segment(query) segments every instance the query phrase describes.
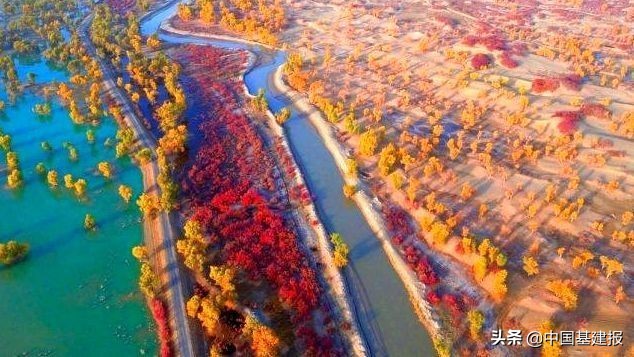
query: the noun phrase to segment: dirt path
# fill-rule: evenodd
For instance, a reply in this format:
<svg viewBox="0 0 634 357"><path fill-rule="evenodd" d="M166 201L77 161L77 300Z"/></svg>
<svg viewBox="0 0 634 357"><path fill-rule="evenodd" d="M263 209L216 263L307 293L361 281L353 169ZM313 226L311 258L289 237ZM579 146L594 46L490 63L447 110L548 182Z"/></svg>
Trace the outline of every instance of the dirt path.
<svg viewBox="0 0 634 357"><path fill-rule="evenodd" d="M174 229L176 217L162 211L157 217L150 219L144 219L144 240L155 270L160 278L170 314L170 322L173 334L173 341L174 351L177 355L187 357L196 356L194 345L201 346L200 342L195 345L186 313L185 306L185 289L186 283L181 274L181 269L175 249L175 242L177 234ZM104 64L103 60L96 55L96 51L89 37L88 29L93 16L89 16L80 24L79 31L80 36L90 55L97 59L99 63L104 76L104 89L106 93L110 93L121 107L127 125L134 130L140 144L150 149L155 157L156 140L143 124L143 120L137 116L129 100L114 83L115 76L111 67ZM144 191L160 193L156 180L158 175L158 165L155 159L140 168L143 176Z"/></svg>

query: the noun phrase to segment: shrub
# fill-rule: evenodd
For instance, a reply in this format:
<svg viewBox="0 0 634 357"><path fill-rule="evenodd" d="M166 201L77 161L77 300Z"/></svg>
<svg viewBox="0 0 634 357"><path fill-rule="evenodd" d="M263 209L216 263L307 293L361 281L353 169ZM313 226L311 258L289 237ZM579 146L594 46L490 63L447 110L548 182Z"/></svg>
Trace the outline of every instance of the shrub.
<svg viewBox="0 0 634 357"><path fill-rule="evenodd" d="M611 113L604 105L596 103L584 103L581 108L580 111L583 115L587 116L591 116L602 119L608 119L611 115Z"/></svg>
<svg viewBox="0 0 634 357"><path fill-rule="evenodd" d="M560 85L559 79L549 78L538 78L533 80L531 90L536 93L541 93L549 91L551 92L558 89Z"/></svg>
<svg viewBox="0 0 634 357"><path fill-rule="evenodd" d="M159 353L160 357L169 357L174 355L171 348L171 333L169 325L168 316L167 310L164 304L161 300L157 298L153 298L150 302L150 307L152 314L154 320L157 325L157 332L159 340L160 346L160 351Z"/></svg>
<svg viewBox="0 0 634 357"><path fill-rule="evenodd" d="M504 67L509 68L516 68L518 65L517 61L514 60L511 56L509 52L505 51L506 52L503 52L499 59L500 59L500 62Z"/></svg>
<svg viewBox="0 0 634 357"><path fill-rule="evenodd" d="M471 59L471 65L474 69L478 70L488 68L491 64L491 60L489 56L485 54L481 53L479 53L474 55Z"/></svg>
<svg viewBox="0 0 634 357"><path fill-rule="evenodd" d="M559 111L554 113L553 116L561 119L557 127L562 134L571 134L576 130L578 121L581 119L581 113L578 111Z"/></svg>

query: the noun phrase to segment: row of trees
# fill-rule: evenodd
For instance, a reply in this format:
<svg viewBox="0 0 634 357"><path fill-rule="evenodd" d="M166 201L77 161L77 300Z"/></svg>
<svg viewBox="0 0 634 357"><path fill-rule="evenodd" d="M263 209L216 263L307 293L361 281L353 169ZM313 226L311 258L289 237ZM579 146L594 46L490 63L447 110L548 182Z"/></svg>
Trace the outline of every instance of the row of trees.
<svg viewBox="0 0 634 357"><path fill-rule="evenodd" d="M207 0L197 0L194 4L190 5L181 4L178 8L178 15L181 20L185 21L189 21L196 17L206 24L212 24L216 22L223 27L231 31L233 31L245 36L251 40L264 43L270 45L276 45L278 41L276 35L283 27L286 21L285 15L285 11L279 0L270 1L268 0L261 0L256 3L250 0L234 1L227 3L223 1Z"/></svg>
<svg viewBox="0 0 634 357"><path fill-rule="evenodd" d="M23 178L22 173L18 156L16 152L12 151L11 142L11 136L8 134L3 134L0 129L0 149L6 152L5 156L6 160L6 166L8 174L7 177L7 187L10 189L16 189L20 188L23 184Z"/></svg>
<svg viewBox="0 0 634 357"><path fill-rule="evenodd" d="M134 246L131 252L140 264L140 274L138 282L139 287L144 296L148 301L152 316L157 325L157 332L160 344L159 355L162 357L168 357L173 356L172 345L172 334L170 329L168 312L164 302L157 296L160 291L160 279L154 272L151 266L149 252L145 246Z"/></svg>
<svg viewBox="0 0 634 357"><path fill-rule="evenodd" d="M100 15L91 24L91 37L100 54L110 58L116 69L124 56L128 57L127 71L131 79L131 83L124 83L122 76L117 79L117 84L127 92L133 103L139 103L142 97L154 108L154 117L158 122L163 135L158 140L159 146L156 152L159 168L158 184L160 189L160 208L169 211L177 206L178 187L173 180L174 164L176 157L185 153L188 134L187 126L181 122L182 115L186 108L185 92L178 82L181 67L161 52L151 57L144 53L138 18L134 15L128 16L126 22L113 14L107 6L98 6L96 10ZM132 153L135 142L134 130L123 125L117 134L118 143L116 148L118 156ZM156 214L157 205L151 194L145 194L139 200L139 204L145 213ZM151 150L141 147L134 156L141 165L151 161ZM120 109L115 108L110 110L117 120L122 123L123 116ZM159 104L159 87L162 84L168 97ZM152 48L158 48L159 42L151 36L146 43Z"/></svg>

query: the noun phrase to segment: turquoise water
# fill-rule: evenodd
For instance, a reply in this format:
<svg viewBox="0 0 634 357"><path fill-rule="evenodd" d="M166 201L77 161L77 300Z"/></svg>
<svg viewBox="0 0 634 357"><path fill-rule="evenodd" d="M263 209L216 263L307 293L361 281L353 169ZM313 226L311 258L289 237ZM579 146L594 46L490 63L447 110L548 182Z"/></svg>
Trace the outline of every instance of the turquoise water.
<svg viewBox="0 0 634 357"><path fill-rule="evenodd" d="M96 135L95 144L88 144L85 135L88 127L73 125L65 108L56 100L52 101L52 115L43 119L32 112L32 106L45 100L28 89L13 106L8 104L4 114L0 116L0 129L12 137L12 147L18 154L24 181L23 188L15 191L7 190L4 151L0 160L0 242L12 239L29 243L32 249L26 261L8 268L0 268L0 356L11 356L19 354L70 356L127 356L156 353L155 335L147 309L137 287L138 264L130 254L131 247L141 243L143 234L138 210L133 202L127 205L120 199L117 192L119 184L129 185L137 195L142 189L141 172L127 159L115 159L114 149L102 145L108 137L114 138L117 127L111 119L104 119L100 125L92 128ZM19 77L25 82L29 71L35 73L38 84L67 80L67 73L54 69L42 61L16 60ZM87 199L82 201L64 187L63 174L71 173L75 179L83 178L88 182ZM35 172L35 165L42 161L47 168L58 170L59 188L51 190L45 179ZM95 173L99 161L108 161L116 168L113 179L108 181ZM82 226L86 212L96 217L98 228L96 232L86 232ZM70 142L78 149L79 159L76 163L69 160L67 150L62 147L63 142ZM54 150L45 153L40 147L40 141L49 141ZM7 101L4 88L0 88L0 100Z"/></svg>

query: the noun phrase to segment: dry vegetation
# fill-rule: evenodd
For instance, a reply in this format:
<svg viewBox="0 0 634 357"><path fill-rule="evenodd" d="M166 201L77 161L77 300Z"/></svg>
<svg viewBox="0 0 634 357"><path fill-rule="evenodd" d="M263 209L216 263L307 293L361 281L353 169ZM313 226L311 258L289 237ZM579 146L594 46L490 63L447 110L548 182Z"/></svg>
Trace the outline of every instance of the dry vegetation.
<svg viewBox="0 0 634 357"><path fill-rule="evenodd" d="M527 331L541 328L546 321L558 330L624 330L630 336L633 287L631 277L634 242L634 180L632 160L634 131L633 44L634 9L624 1L299 1L274 2L274 8L283 7L286 18L283 28L270 26L277 38L266 42L286 44L291 54L284 74L288 84L309 97L338 130L340 140L352 149L356 171L366 175L369 187L384 205L405 210L416 227L407 237L396 237L395 244L431 252L434 261L457 263L471 277L441 281L442 287L429 286L431 303L454 290L476 299L469 308L494 312L486 319L484 335L456 336L457 349L483 349L489 329L515 327ZM228 6L241 17L257 11L257 2L241 11L241 1L234 0ZM623 348L602 348L600 352L615 353L631 348L626 340ZM219 15L212 21L230 31ZM352 195L355 188L343 188Z"/></svg>

